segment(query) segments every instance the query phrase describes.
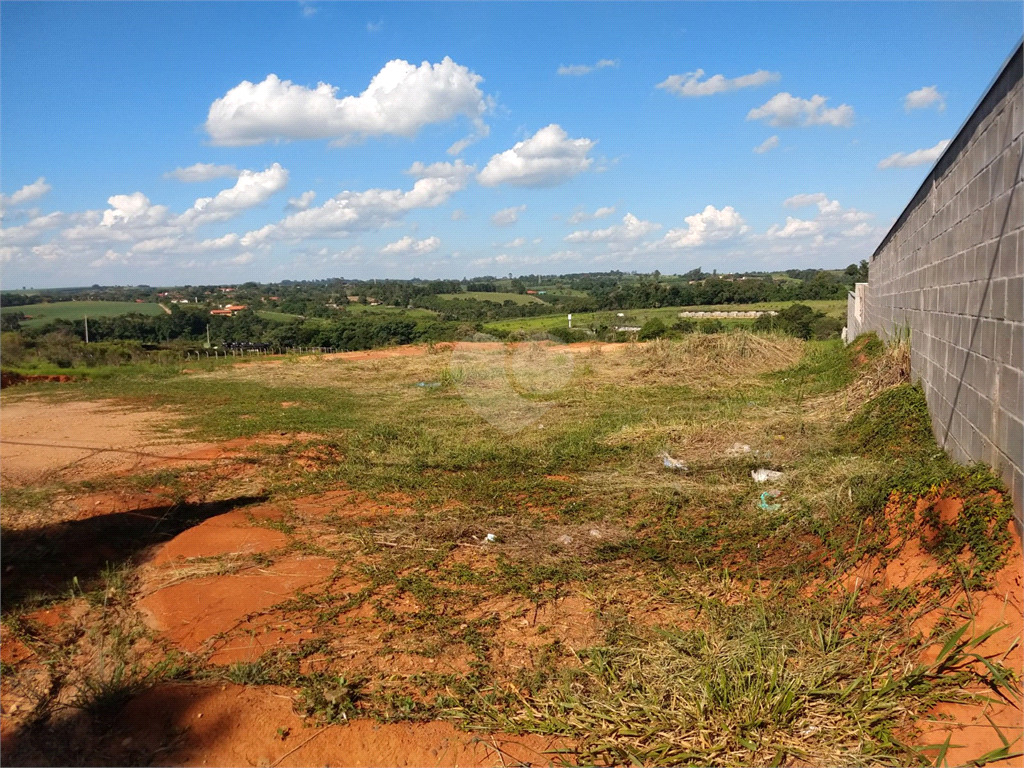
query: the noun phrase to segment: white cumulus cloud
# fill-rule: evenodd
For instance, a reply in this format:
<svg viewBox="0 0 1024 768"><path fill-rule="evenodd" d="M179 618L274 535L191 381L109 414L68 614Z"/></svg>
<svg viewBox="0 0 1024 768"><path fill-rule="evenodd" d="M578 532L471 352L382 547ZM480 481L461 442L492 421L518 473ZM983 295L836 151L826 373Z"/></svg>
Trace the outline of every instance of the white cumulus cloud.
<svg viewBox="0 0 1024 768"><path fill-rule="evenodd" d="M29 245L38 241L42 234L48 230L57 228L65 224L67 218L62 212L53 212L53 213L34 217L23 225L0 229L0 240L7 246Z"/></svg>
<svg viewBox="0 0 1024 768"><path fill-rule="evenodd" d="M602 59L593 65L585 65L581 64L571 65L561 65L557 70L557 75L568 76L581 76L603 68L617 68L620 64L619 60L606 59Z"/></svg>
<svg viewBox="0 0 1024 768"><path fill-rule="evenodd" d="M761 70L734 78L727 78L721 74L717 74L705 80L701 80L706 73L702 68L695 71L679 75L672 75L655 87L679 96L692 97L701 97L751 87L761 86L770 82L778 81L781 77L779 73Z"/></svg>
<svg viewBox="0 0 1024 768"><path fill-rule="evenodd" d="M878 168L882 169L893 168L904 168L933 163L941 156L950 143L950 140L943 140L931 148L921 149L908 153L897 152L882 160L878 164Z"/></svg>
<svg viewBox="0 0 1024 768"><path fill-rule="evenodd" d="M513 224L517 222L521 213L525 211L527 206L524 205L502 209L493 214L490 221L497 226L505 226Z"/></svg>
<svg viewBox="0 0 1024 768"><path fill-rule="evenodd" d="M316 196L316 192L311 190L303 193L297 197L289 198L287 206L289 210L298 211L305 210L309 208Z"/></svg>
<svg viewBox="0 0 1024 768"><path fill-rule="evenodd" d="M487 135L483 117L493 102L480 90L481 76L445 57L440 63L423 62L419 67L400 59L389 61L373 78L366 89L358 96L337 97L337 87L321 82L313 89L270 74L260 84L244 81L211 104L205 127L215 145L251 145L273 140L334 139L343 143L364 137L395 135L410 137L426 125L447 122L461 115L473 120L479 134Z"/></svg>
<svg viewBox="0 0 1024 768"><path fill-rule="evenodd" d="M524 187L546 187L556 185L586 170L594 160L587 155L596 143L588 138L571 139L559 125L551 124L537 131L532 137L517 143L510 149L493 156L476 178L484 186L495 186L502 183Z"/></svg>
<svg viewBox="0 0 1024 768"><path fill-rule="evenodd" d="M729 239L746 233L749 229L742 217L732 206L726 206L720 210L708 204L703 211L685 218L686 228L672 228L657 245L672 248L686 248L699 246L711 242Z"/></svg>
<svg viewBox="0 0 1024 768"><path fill-rule="evenodd" d="M795 195L783 201L784 207L795 209L812 206L817 206L819 213L819 218L822 222L830 224L836 222L853 223L865 221L874 215L852 208L844 208L838 200L829 199L825 193L816 193Z"/></svg>
<svg viewBox="0 0 1024 768"><path fill-rule="evenodd" d="M428 165L417 161L404 172L408 175L418 179L431 178L456 179L465 184L476 171L476 166L467 164L461 160L457 160L453 163L439 162Z"/></svg>
<svg viewBox="0 0 1024 768"><path fill-rule="evenodd" d="M279 163L275 163L269 168L260 172L245 170L241 172L234 186L223 190L213 197L197 198L192 208L181 215L177 221L184 224L199 224L229 219L242 211L266 202L272 195L281 190L287 185L289 174Z"/></svg>
<svg viewBox="0 0 1024 768"><path fill-rule="evenodd" d="M0 195L0 206L13 205L19 205L40 198L49 192L53 187L46 181L45 177L40 177L32 183L23 186L9 196L5 195Z"/></svg>
<svg viewBox="0 0 1024 768"><path fill-rule="evenodd" d="M239 236L234 233L229 233L223 236L199 241L183 236L167 236L141 240L133 244L130 249L130 253L134 254L141 253L187 254L221 251L237 246L240 240Z"/></svg>
<svg viewBox="0 0 1024 768"><path fill-rule="evenodd" d="M793 196L783 201L783 206L791 208L799 208L814 205L821 207L828 204L830 202L827 196L823 193L802 193Z"/></svg>
<svg viewBox="0 0 1024 768"><path fill-rule="evenodd" d="M848 127L853 123L854 111L851 106L844 104L834 108L825 108L827 98L816 94L809 99L795 97L785 91L774 96L762 106L749 111L746 120L767 120L769 125L780 127L827 125L838 127Z"/></svg>
<svg viewBox="0 0 1024 768"><path fill-rule="evenodd" d="M300 239L316 237L349 237L353 232L373 230L398 221L411 210L436 207L448 201L453 194L466 186L465 174L457 174L450 177L428 177L419 179L409 191L400 190L369 189L361 192L344 191L320 206L291 214L280 221L246 233L240 242L246 247L272 239Z"/></svg>
<svg viewBox="0 0 1024 768"><path fill-rule="evenodd" d="M842 234L847 237L864 237L876 234L876 228L866 223L862 222L851 228L842 231Z"/></svg>
<svg viewBox="0 0 1024 768"><path fill-rule="evenodd" d="M126 260L124 255L117 252L112 249L108 249L104 255L88 263L90 267L97 268L123 262Z"/></svg>
<svg viewBox="0 0 1024 768"><path fill-rule="evenodd" d="M763 154L777 147L779 143L779 138L777 135L773 135L752 150L754 153Z"/></svg>
<svg viewBox="0 0 1024 768"><path fill-rule="evenodd" d="M436 250L440 247L441 243L440 239L434 236L421 240L416 240L409 235L401 237L397 242L390 243L381 249L381 254L404 254L408 253L419 254L429 253Z"/></svg>
<svg viewBox="0 0 1024 768"><path fill-rule="evenodd" d="M128 195L115 195L108 198L108 203L111 207L103 212L100 226L109 228L124 223L151 225L159 224L165 221L169 210L166 206L158 205L154 206L146 195L138 191Z"/></svg>
<svg viewBox="0 0 1024 768"><path fill-rule="evenodd" d="M578 211L567 218L568 222L574 224L593 219L603 218L615 213L616 209L613 205L609 207L600 207L591 214L585 211Z"/></svg>
<svg viewBox="0 0 1024 768"><path fill-rule="evenodd" d="M240 172L234 165L222 165L197 163L186 168L179 167L174 170L164 174L164 178L172 178L185 183L208 181L219 178L237 178Z"/></svg>
<svg viewBox="0 0 1024 768"><path fill-rule="evenodd" d="M661 228L660 224L641 220L628 212L624 217L621 225L614 225L604 229L575 231L564 238L568 242L604 242L634 240L639 239Z"/></svg>
<svg viewBox="0 0 1024 768"><path fill-rule="evenodd" d="M803 220L787 216L785 225L772 225L767 232L768 238L780 238L784 239L807 236L817 234L821 229L821 223L813 220Z"/></svg>
<svg viewBox="0 0 1024 768"><path fill-rule="evenodd" d="M939 112L944 111L946 106L945 100L942 94L938 93L937 86L927 86L909 93L904 98L904 104L905 110L909 112L914 109L922 109L930 107L934 105Z"/></svg>

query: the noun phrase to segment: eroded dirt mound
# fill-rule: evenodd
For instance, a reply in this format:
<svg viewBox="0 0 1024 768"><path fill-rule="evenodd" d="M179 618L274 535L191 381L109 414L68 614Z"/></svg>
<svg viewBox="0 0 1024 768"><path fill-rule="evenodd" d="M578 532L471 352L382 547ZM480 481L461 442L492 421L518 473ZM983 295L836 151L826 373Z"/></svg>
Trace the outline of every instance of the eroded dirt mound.
<svg viewBox="0 0 1024 768"><path fill-rule="evenodd" d="M179 534L156 552L150 562L154 567L175 561L186 561L193 558L214 557L218 555L247 555L265 552L284 547L288 542L288 537L282 531L260 525L260 522L280 520L281 511L258 507L235 511L209 519Z"/></svg>
<svg viewBox="0 0 1024 768"><path fill-rule="evenodd" d="M842 590L861 593L861 604L882 617L893 610L911 618L912 631L931 641L970 620L961 639L969 656L962 664L984 672L984 659L999 663L1019 675L1024 669L1024 569L1021 541L1012 522L1006 528L1008 554L998 569L988 574L985 588L966 589L970 581L985 568L986 551L976 552L967 544L952 557L943 547L965 527L966 508L1000 503L997 493L966 500L946 495L940 488L908 505L894 496L882 516L865 530L868 535L878 531L887 545L882 551L865 557L842 579ZM1021 703L981 686L964 691L989 700L939 703L918 720L916 743L937 746L925 750L926 755L936 760L946 743L944 765L960 765L1003 748L1005 739L1016 745L1010 752L1019 752L1024 741L1024 708ZM927 645L919 656L922 664L934 664L942 650L940 642ZM991 760L987 766L1021 766L1020 756L1007 760ZM996 532L989 529L979 541L990 541Z"/></svg>
<svg viewBox="0 0 1024 768"><path fill-rule="evenodd" d="M381 724L370 720L354 720L348 724L323 727L305 727L301 718L293 712L290 689L277 687L198 686L167 684L144 692L121 712L113 729L104 735L92 735L91 724L67 722L58 731L30 741L11 732L4 736L5 764L53 764L215 766L454 766L557 765L566 743L550 737L461 732L446 722ZM87 745L89 763L77 763Z"/></svg>
<svg viewBox="0 0 1024 768"><path fill-rule="evenodd" d="M46 382L65 383L73 380L72 376L63 374L57 375L25 375L8 371L0 372L0 389L19 384L25 383Z"/></svg>
<svg viewBox="0 0 1024 768"><path fill-rule="evenodd" d="M137 607L144 615L148 624L184 650L197 652L217 635L229 631L251 614L260 612L295 595L304 588L326 579L333 571L334 561L327 558L293 557L280 560L267 568L252 566L230 575L191 579L159 589L138 602Z"/></svg>

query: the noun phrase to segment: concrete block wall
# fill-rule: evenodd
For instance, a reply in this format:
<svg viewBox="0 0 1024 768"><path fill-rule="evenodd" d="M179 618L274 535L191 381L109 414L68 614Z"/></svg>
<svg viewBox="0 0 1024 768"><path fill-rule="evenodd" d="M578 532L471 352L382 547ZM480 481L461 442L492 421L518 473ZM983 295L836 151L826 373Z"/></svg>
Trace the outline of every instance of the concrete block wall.
<svg viewBox="0 0 1024 768"><path fill-rule="evenodd" d="M848 338L873 329L884 339L910 332L912 377L924 386L936 440L958 462L982 461L995 467L1011 490L1019 530L1024 522L1024 287L1024 183L1022 179L1022 138L1024 131L1024 49L1019 45L872 257L868 282L849 295Z"/></svg>

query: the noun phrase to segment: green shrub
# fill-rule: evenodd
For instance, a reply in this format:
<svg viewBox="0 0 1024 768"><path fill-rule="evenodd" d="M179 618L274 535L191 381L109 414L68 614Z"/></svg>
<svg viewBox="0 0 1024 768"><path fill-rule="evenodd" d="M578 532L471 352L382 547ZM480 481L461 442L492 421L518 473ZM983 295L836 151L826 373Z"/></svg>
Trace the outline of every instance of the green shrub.
<svg viewBox="0 0 1024 768"><path fill-rule="evenodd" d="M665 324L658 318L653 318L645 322L638 334L638 341L645 341L659 338L664 335L667 331Z"/></svg>

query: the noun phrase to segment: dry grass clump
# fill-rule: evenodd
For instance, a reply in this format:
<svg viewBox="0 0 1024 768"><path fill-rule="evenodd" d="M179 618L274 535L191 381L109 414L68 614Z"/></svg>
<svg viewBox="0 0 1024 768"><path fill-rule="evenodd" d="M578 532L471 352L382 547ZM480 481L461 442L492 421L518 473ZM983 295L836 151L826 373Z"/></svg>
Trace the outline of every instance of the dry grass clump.
<svg viewBox="0 0 1024 768"><path fill-rule="evenodd" d="M868 357L867 348L871 342L854 341L852 348L854 353L853 364L862 368L853 383L843 389L806 402L808 417L812 420L831 422L848 419L863 405L883 392L911 381L910 340L904 336L886 345L879 355ZM875 339L874 344L880 343Z"/></svg>
<svg viewBox="0 0 1024 768"><path fill-rule="evenodd" d="M884 390L911 382L911 363L909 339L903 337L887 345L883 353L872 361L870 369L856 380L849 390L850 397L860 403L871 399Z"/></svg>
<svg viewBox="0 0 1024 768"><path fill-rule="evenodd" d="M625 357L637 370L636 377L646 383L670 383L697 387L718 386L727 378L731 386L736 386L746 378L795 364L803 354L804 342L793 337L765 336L740 331L732 333L706 334L690 334L679 340L660 339L630 348Z"/></svg>

